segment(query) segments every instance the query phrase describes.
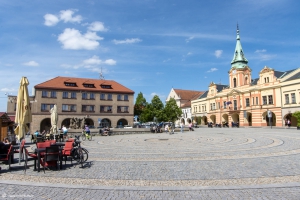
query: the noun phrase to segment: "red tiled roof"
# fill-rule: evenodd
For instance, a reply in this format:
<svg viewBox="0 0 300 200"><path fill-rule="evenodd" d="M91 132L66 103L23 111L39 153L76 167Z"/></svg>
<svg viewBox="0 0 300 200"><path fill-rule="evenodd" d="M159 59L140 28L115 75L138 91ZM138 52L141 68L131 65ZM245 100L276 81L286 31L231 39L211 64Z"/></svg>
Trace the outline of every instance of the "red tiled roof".
<svg viewBox="0 0 300 200"><path fill-rule="evenodd" d="M180 96L181 100L190 100L190 101L195 99L197 98L204 93L204 91L200 91L186 90L179 89L175 89L173 90L177 93L176 94Z"/></svg>
<svg viewBox="0 0 300 200"><path fill-rule="evenodd" d="M2 120L2 122L11 122L11 120L7 114L6 112L0 112L0 117Z"/></svg>
<svg viewBox="0 0 300 200"><path fill-rule="evenodd" d="M15 116L9 116L10 120L14 122L15 120Z"/></svg>
<svg viewBox="0 0 300 200"><path fill-rule="evenodd" d="M59 76L39 84L34 87L37 89L46 89L77 90L87 91L104 92L110 92L123 93L134 94L134 91L133 91L126 87L112 80L107 80L93 79L85 78L67 77L63 77ZM94 84L94 88L88 87L84 87L83 83L84 84ZM76 86L66 86L65 82L66 83L76 83ZM101 85L107 86L111 86L112 89L106 89L101 87Z"/></svg>

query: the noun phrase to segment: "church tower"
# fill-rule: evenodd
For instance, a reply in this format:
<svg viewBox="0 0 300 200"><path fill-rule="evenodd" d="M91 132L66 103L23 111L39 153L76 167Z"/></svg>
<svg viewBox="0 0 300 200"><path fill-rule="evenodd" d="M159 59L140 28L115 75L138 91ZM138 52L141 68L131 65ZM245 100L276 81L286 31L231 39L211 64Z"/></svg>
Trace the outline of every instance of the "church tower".
<svg viewBox="0 0 300 200"><path fill-rule="evenodd" d="M242 47L240 39L239 30L238 24L237 26L237 32L236 45L234 54L233 59L231 62L231 68L229 72L229 78L230 88L234 88L239 87L245 85L249 85L251 82L251 71L252 71L248 66L248 61L245 56Z"/></svg>

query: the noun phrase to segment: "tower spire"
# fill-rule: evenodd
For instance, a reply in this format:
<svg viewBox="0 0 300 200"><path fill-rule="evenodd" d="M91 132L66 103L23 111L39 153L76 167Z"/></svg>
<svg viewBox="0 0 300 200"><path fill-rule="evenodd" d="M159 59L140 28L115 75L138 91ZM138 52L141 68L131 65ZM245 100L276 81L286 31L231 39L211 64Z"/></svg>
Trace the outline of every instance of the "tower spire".
<svg viewBox="0 0 300 200"><path fill-rule="evenodd" d="M104 80L104 77L102 72L102 68L101 66L101 70L99 74L99 78L100 80Z"/></svg>
<svg viewBox="0 0 300 200"><path fill-rule="evenodd" d="M236 41L237 39L236 46L234 54L233 59L231 62L232 67L234 66L236 68L243 68L247 65L248 61L245 57L240 40L239 27L238 23L237 26L237 36Z"/></svg>

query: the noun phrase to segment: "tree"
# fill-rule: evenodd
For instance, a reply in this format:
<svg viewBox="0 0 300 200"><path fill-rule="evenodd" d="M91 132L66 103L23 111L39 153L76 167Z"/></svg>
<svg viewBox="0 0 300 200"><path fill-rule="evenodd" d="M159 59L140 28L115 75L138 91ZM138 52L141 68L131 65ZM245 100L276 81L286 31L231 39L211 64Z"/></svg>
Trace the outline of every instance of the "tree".
<svg viewBox="0 0 300 200"><path fill-rule="evenodd" d="M291 115L297 119L297 130L299 126L300 128L300 111L297 111L295 112Z"/></svg>
<svg viewBox="0 0 300 200"><path fill-rule="evenodd" d="M144 98L142 93L140 92L137 97L136 100L134 107L134 115L140 116L145 108L146 108L147 104L148 104L145 98Z"/></svg>
<svg viewBox="0 0 300 200"><path fill-rule="evenodd" d="M158 121L163 121L165 120L164 111L164 105L160 99L158 95L156 95L152 98L151 103L151 107L150 107L152 112L152 116L150 117L152 117L151 122L155 116Z"/></svg>
<svg viewBox="0 0 300 200"><path fill-rule="evenodd" d="M181 109L177 106L176 101L174 98L170 98L170 99L166 104L165 108L164 109L164 115L165 113L166 121L168 121L175 122L182 114L182 113Z"/></svg>

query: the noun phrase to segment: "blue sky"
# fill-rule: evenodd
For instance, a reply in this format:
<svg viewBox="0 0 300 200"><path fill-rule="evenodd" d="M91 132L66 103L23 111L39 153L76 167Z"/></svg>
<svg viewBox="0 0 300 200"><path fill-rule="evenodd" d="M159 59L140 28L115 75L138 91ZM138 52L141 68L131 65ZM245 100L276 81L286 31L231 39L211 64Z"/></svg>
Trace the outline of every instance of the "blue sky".
<svg viewBox="0 0 300 200"><path fill-rule="evenodd" d="M141 91L149 102L156 93L164 101L172 88L194 90L207 90L209 82L228 84L228 73L233 55L236 42L236 25L239 24L242 45L249 65L252 70L252 77L257 78L261 69L266 66L282 71L293 69L300 67L300 0L230 0L226 1L216 0L212 1L202 0L132 0L128 1L120 0L69 0L65 1L57 0L0 0L0 111L6 111L7 94L17 95L20 78L26 75L30 83L29 88L30 95L35 85L57 76L81 77L98 79L101 68L105 79L116 81L135 91L136 95Z"/></svg>

